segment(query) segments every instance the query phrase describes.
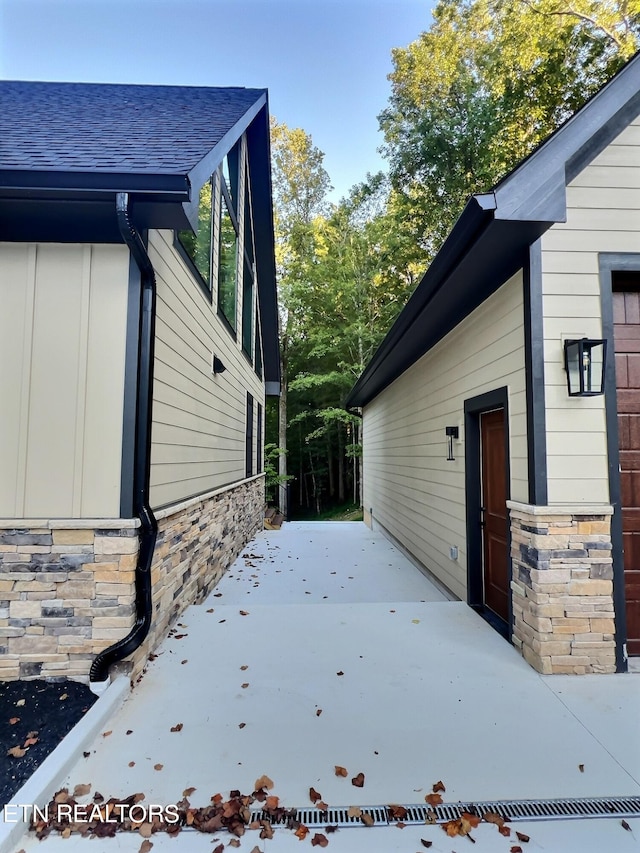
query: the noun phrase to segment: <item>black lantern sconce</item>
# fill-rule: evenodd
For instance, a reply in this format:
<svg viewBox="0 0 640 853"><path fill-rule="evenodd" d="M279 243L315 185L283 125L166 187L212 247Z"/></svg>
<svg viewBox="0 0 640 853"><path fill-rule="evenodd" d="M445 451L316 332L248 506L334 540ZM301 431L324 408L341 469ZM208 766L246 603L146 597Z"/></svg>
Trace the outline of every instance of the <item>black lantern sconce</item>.
<svg viewBox="0 0 640 853"><path fill-rule="evenodd" d="M606 355L606 340L583 339L564 340L564 354L569 396L592 396L604 394L604 386Z"/></svg>
<svg viewBox="0 0 640 853"><path fill-rule="evenodd" d="M445 426L445 431L447 442L447 454L446 461L455 461L454 453L453 442L459 438L459 426Z"/></svg>

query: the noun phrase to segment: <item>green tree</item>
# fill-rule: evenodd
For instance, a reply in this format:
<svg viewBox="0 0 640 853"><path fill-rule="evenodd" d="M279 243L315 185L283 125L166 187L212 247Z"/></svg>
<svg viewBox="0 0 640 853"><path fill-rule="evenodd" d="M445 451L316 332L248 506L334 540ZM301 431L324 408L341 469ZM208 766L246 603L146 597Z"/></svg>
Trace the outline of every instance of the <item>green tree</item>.
<svg viewBox="0 0 640 853"><path fill-rule="evenodd" d="M392 92L388 106L379 117L395 195L394 203L415 248L407 247L407 260L415 266L431 261L471 193L488 189L609 79L638 47L640 0L439 0L433 14L433 26L407 47L393 50Z"/></svg>

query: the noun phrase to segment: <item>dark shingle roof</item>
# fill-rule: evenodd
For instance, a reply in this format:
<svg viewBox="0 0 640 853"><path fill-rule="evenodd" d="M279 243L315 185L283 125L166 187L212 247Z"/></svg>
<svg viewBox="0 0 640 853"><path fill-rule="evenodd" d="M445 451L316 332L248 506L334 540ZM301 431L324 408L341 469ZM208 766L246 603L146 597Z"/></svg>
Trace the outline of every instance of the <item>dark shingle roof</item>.
<svg viewBox="0 0 640 853"><path fill-rule="evenodd" d="M54 171L186 175L224 136L266 92L260 89L69 83L0 81L0 171Z"/></svg>

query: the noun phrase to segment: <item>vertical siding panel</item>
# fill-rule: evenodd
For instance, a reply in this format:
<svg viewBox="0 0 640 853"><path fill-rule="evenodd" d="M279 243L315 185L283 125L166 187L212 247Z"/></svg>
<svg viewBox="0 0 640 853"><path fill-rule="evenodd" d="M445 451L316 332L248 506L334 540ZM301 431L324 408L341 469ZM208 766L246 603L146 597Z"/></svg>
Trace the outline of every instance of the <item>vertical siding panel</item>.
<svg viewBox="0 0 640 853"><path fill-rule="evenodd" d="M84 439L82 499L82 517L94 517L104 515L118 517L120 508L120 472L122 452L128 284L129 252L125 246L111 246L97 245L92 247L91 280L91 296L88 320L88 338L85 429Z"/></svg>
<svg viewBox="0 0 640 853"><path fill-rule="evenodd" d="M81 250L82 262L82 269L80 291L78 359L76 402L75 433L72 503L72 513L74 517L81 517L85 429L86 411L87 375L87 364L89 344L89 317L91 292L91 274L92 254L90 245L85 245Z"/></svg>

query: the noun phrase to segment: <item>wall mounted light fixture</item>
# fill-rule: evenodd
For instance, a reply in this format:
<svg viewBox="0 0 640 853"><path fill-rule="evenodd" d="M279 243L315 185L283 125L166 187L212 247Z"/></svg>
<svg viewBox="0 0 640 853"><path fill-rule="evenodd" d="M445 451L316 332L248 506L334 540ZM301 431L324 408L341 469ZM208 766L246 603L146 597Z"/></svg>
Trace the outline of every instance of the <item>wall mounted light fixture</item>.
<svg viewBox="0 0 640 853"><path fill-rule="evenodd" d="M453 446L453 442L459 438L459 426L446 426L445 431L447 442L447 461L455 461Z"/></svg>
<svg viewBox="0 0 640 853"><path fill-rule="evenodd" d="M564 356L569 396L592 396L604 394L604 386L606 355L606 340L583 339L572 339L564 341Z"/></svg>
<svg viewBox="0 0 640 853"><path fill-rule="evenodd" d="M214 355L213 358L213 373L218 374L224 372L226 369L226 367L219 357Z"/></svg>

